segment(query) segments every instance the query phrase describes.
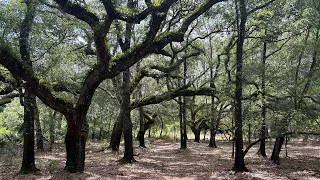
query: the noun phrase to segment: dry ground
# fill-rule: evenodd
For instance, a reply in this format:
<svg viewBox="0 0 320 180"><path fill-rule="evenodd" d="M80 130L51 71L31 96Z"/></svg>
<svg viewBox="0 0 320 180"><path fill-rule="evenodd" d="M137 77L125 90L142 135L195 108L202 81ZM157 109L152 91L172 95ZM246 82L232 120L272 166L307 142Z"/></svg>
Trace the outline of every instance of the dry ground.
<svg viewBox="0 0 320 180"><path fill-rule="evenodd" d="M290 142L288 146L288 152L289 158L282 158L280 166L272 164L269 159L260 157L255 154L257 147L251 149L245 159L246 164L250 171L249 173L235 173L230 170L233 164L231 157L231 142L218 142L218 148L214 149L208 148L206 143L200 143L188 142L188 150L183 151L179 150L179 142L171 140L156 140L147 141L148 149L135 148L137 162L132 164L120 164L115 162L122 157L122 153L114 154L108 150L100 151L104 145L101 143L89 142L87 148L86 165L84 174L77 173L71 174L63 171L65 160L65 153L63 145L56 145L53 151L36 152L36 161L37 167L42 170L36 175L17 175L20 166L21 158L21 148L11 147L5 149L1 149L0 156L0 179L57 179L61 180L68 179L86 179L90 180L101 179L192 179L292 179L320 179L320 141L310 141L306 142L298 141ZM268 149L267 152L270 156L272 144L267 142Z"/></svg>

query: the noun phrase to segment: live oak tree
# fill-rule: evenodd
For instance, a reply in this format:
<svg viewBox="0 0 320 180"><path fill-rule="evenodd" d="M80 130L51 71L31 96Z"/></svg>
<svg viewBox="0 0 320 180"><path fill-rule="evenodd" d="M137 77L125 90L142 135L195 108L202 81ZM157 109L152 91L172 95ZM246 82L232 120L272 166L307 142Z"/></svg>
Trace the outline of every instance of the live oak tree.
<svg viewBox="0 0 320 180"><path fill-rule="evenodd" d="M95 49L97 57L97 63L89 71L85 76L84 81L82 82L79 95L75 103L59 97L53 93L51 84L42 82L35 74L33 68L26 63L19 60L23 57L17 56L13 49L6 42L1 42L0 51L0 63L10 71L16 79L24 82L26 89L34 94L47 105L63 114L67 121L67 132L65 140L67 153L66 170L70 172L81 172L84 170L85 152L85 144L87 135L86 116L89 107L94 93L96 89L103 80L114 77L148 55L159 51L169 43L176 41L181 42L191 23L215 4L223 0L207 0L200 3L202 4L186 15L182 22L178 24L176 29L165 32L162 25L164 21L168 18L167 14L178 1L172 0L168 0L164 1L159 4L154 4L150 1L146 0L144 10L129 10L129 12L123 12L123 10L115 8L113 2L108 0L102 0L98 2L103 5L105 12L104 17L88 10L85 6L64 0L54 0L60 9L67 13L84 22L90 27L94 37ZM149 22L149 28L145 35L139 43L134 45L123 53L115 55L110 52L110 46L108 46L107 36L110 32L110 29L116 20L133 23Z"/></svg>

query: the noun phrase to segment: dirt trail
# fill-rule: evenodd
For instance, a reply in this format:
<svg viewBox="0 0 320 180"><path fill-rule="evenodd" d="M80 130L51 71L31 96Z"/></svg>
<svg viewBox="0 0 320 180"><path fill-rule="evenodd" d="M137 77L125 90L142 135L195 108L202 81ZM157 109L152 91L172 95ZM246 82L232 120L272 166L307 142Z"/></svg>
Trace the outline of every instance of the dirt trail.
<svg viewBox="0 0 320 180"><path fill-rule="evenodd" d="M90 180L103 179L184 179L188 180L199 179L296 179L320 179L320 142L304 142L298 141L289 143L288 147L289 153L289 158L282 158L280 166L272 164L269 160L256 155L257 149L255 148L251 149L245 159L246 164L250 171L249 173L235 173L230 170L233 164L231 157L231 142L218 142L218 148L214 149L209 148L206 143L200 143L188 142L188 150L179 150L179 142L164 140L156 140L151 143L147 143L148 148L146 149L135 147L136 158L137 162L132 164L120 164L116 161L121 158L122 153L114 154L109 151L101 151L102 144L92 142L88 144L87 151L85 173L70 174L63 171L65 160L64 145L57 146L52 152L37 152L36 157L36 166L42 170L38 175L17 175L21 158L21 152L13 153L11 157L7 154L1 153L0 170L0 179L57 179L61 180L68 179L86 179ZM268 144L267 152L270 156L272 143Z"/></svg>

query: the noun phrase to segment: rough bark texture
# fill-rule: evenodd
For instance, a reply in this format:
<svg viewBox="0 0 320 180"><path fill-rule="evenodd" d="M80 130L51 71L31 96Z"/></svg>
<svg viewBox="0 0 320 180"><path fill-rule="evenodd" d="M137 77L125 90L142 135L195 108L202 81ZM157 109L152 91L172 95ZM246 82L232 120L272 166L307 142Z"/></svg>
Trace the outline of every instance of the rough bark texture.
<svg viewBox="0 0 320 180"><path fill-rule="evenodd" d="M244 160L243 146L242 119L242 85L243 77L242 73L243 59L243 46L245 38L246 26L246 20L247 16L246 9L245 0L239 0L240 18L240 23L238 31L238 39L236 51L236 77L235 104L235 149L235 158L233 170L237 172L241 172L248 171L248 170L245 165Z"/></svg>
<svg viewBox="0 0 320 180"><path fill-rule="evenodd" d="M24 95L23 103L24 107L24 132L23 153L23 157L20 172L24 174L28 173L32 173L38 171L35 165L35 161L34 146L35 145L34 138L34 123L36 116L36 98L30 91L26 89ZM26 2L27 7L27 11L24 19L22 22L20 29L20 34L19 43L20 53L22 61L32 67L32 63L30 57L29 36L33 22L35 14L35 6L34 1L31 0Z"/></svg>
<svg viewBox="0 0 320 180"><path fill-rule="evenodd" d="M128 68L127 70L123 72L123 99L121 107L123 111L123 131L125 144L125 148L124 157L119 161L125 163L130 163L134 161L135 161L133 157L133 146L132 127L132 123L131 119L130 114L131 111L129 107L130 105L130 72Z"/></svg>
<svg viewBox="0 0 320 180"><path fill-rule="evenodd" d="M85 113L81 112L74 112L76 113L72 116L66 117L67 121L67 133L65 137L66 151L67 158L66 163L65 170L72 173L77 172L84 172L85 152L86 139L88 135L88 126Z"/></svg>
<svg viewBox="0 0 320 180"><path fill-rule="evenodd" d="M143 124L140 125L144 126L142 128L143 130L140 129L138 133L137 137L139 141L139 146L141 147L145 147L145 138L144 138L146 131L150 129L152 125L155 121L154 119L157 115L155 114L151 117L144 112L142 108L141 110L141 115L143 118L144 119Z"/></svg>
<svg viewBox="0 0 320 180"><path fill-rule="evenodd" d="M23 146L23 154L22 163L20 171L21 174L32 173L38 171L38 170L35 165L35 161L34 144L35 146L34 137L34 128L35 108L36 104L35 97L34 95L27 91L26 91L24 95L24 133L23 137L24 141Z"/></svg>
<svg viewBox="0 0 320 180"><path fill-rule="evenodd" d="M266 61L267 57L266 55L267 47L267 43L265 38L263 45L262 60L262 87L262 106L261 115L262 121L261 125L260 138L261 139L259 151L258 152L261 156L266 157L265 143L266 131L266 97L265 99L266 89L265 85L266 83ZM267 31L265 28L265 35L267 38Z"/></svg>

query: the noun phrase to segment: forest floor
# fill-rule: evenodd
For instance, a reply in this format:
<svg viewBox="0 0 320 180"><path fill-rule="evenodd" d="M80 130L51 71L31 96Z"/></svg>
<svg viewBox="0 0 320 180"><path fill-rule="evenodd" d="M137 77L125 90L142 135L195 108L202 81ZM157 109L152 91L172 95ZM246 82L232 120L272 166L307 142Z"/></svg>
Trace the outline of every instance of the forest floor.
<svg viewBox="0 0 320 180"><path fill-rule="evenodd" d="M59 144L54 147L53 151L48 151L36 152L36 165L41 171L35 175L18 175L22 156L21 147L8 147L0 150L0 179L8 180L9 179L56 179L60 180L69 179L86 179L90 180L103 179L184 179L188 180L199 179L299 179L320 179L320 141L310 140L306 142L298 141L289 142L288 146L288 158L281 157L281 165L274 165L268 158L264 158L256 155L257 147L253 147L249 152L245 158L246 165L250 172L244 173L235 173L231 170L234 161L231 157L232 150L232 146L231 142L218 142L218 148L213 149L206 146L209 143L195 143L190 140L188 143L188 150L179 150L179 142L171 140L148 139L146 145L149 147L146 149L135 147L136 159L137 163L127 164L120 164L116 161L122 157L122 152L117 153L113 153L109 150L102 151L106 143L92 142L88 142L86 160L85 172L72 174L68 173L63 170L65 163L65 150L63 144ZM272 144L270 141L267 145L267 154L270 155Z"/></svg>

